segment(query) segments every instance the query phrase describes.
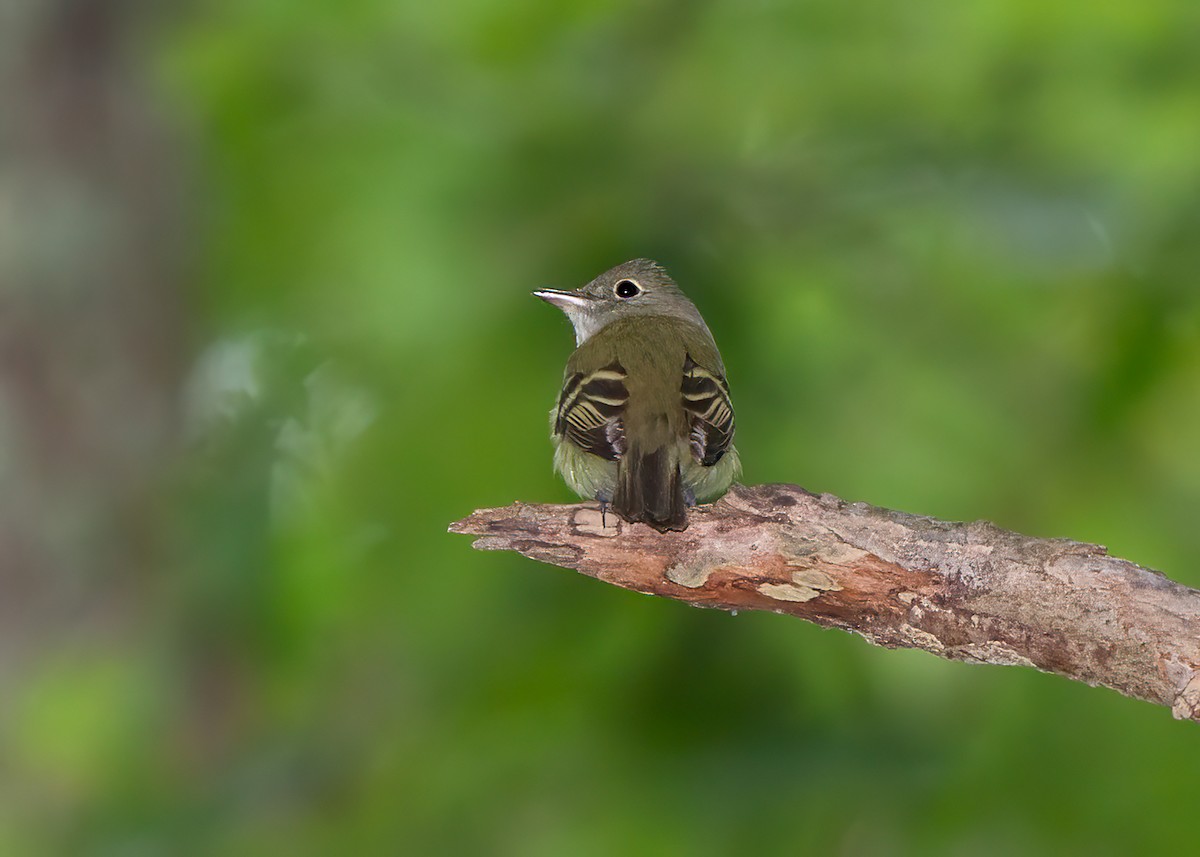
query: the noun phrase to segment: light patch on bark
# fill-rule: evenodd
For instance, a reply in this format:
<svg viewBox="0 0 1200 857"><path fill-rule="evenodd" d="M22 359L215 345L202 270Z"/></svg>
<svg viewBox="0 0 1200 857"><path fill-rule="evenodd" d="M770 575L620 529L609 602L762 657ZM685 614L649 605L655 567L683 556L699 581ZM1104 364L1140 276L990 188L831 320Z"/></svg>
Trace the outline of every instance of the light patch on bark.
<svg viewBox="0 0 1200 857"><path fill-rule="evenodd" d="M807 569L793 572L792 579L795 584L819 591L839 591L844 588L827 574L815 569Z"/></svg>
<svg viewBox="0 0 1200 857"><path fill-rule="evenodd" d="M898 636L909 647L922 649L939 655L944 654L946 648L942 641L932 634L909 624L902 624L897 629Z"/></svg>
<svg viewBox="0 0 1200 857"><path fill-rule="evenodd" d="M777 601L806 602L820 595L821 591L808 586L788 583L768 583L759 585L757 589L762 594Z"/></svg>
<svg viewBox="0 0 1200 857"><path fill-rule="evenodd" d="M843 542L839 542L825 547L820 554L820 559L827 563L837 565L851 565L860 562L869 556L868 552Z"/></svg>
<svg viewBox="0 0 1200 857"><path fill-rule="evenodd" d="M665 578L676 584L691 589L697 589L703 587L711 573L712 569L701 565L691 564L681 564L669 568L664 572Z"/></svg>
<svg viewBox="0 0 1200 857"><path fill-rule="evenodd" d="M620 520L613 512L603 516L598 509L584 508L576 511L573 520L575 530L579 533L609 538L614 537L621 532Z"/></svg>

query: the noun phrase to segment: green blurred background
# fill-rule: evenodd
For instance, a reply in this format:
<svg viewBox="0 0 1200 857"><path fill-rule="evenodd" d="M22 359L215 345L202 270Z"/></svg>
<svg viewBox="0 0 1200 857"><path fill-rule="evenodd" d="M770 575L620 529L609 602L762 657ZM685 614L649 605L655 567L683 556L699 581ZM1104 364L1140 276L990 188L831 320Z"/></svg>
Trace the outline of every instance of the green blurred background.
<svg viewBox="0 0 1200 857"><path fill-rule="evenodd" d="M477 553L445 526L478 506L573 499L551 472L546 418L572 341L566 319L528 295L537 286L573 287L633 256L660 259L705 312L729 367L747 483L782 481L909 511L1088 541L1200 586L1200 240L1200 6L1182 3L982 2L462 2L199 0L184 3L19 0L0 13L0 852L6 854L955 855L1184 853L1194 845L1200 730L1156 707L1029 670L952 664L773 615L702 611L629 593L515 556Z"/></svg>

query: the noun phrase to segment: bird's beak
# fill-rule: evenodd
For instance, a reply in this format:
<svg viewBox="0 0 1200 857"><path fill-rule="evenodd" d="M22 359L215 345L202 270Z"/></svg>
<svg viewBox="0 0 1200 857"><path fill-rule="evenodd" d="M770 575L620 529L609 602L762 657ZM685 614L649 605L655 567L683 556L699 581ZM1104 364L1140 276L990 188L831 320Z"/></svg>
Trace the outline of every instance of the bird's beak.
<svg viewBox="0 0 1200 857"><path fill-rule="evenodd" d="M573 291L566 291L554 289L540 289L532 292L533 295L540 298L564 311L570 309L586 307L592 303L593 299Z"/></svg>

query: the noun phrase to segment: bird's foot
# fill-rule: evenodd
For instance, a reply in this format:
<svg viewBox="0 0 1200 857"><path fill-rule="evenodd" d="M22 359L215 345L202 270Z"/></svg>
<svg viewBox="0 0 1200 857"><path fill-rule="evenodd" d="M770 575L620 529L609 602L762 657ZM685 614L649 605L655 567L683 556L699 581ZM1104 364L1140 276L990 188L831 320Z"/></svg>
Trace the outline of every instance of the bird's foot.
<svg viewBox="0 0 1200 857"><path fill-rule="evenodd" d="M607 512L610 502L610 498L606 495L602 494L598 494L596 498L599 504L602 524L602 529L606 528L606 518Z"/></svg>

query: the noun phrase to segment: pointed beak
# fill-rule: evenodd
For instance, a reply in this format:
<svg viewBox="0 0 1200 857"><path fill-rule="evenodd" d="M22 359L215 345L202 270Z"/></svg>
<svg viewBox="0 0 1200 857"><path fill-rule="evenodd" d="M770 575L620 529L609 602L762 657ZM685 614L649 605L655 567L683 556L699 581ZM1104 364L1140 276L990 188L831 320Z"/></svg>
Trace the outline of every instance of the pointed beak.
<svg viewBox="0 0 1200 857"><path fill-rule="evenodd" d="M571 308L581 308L590 305L594 299L575 292L552 289L540 289L532 292L532 294L565 311Z"/></svg>

